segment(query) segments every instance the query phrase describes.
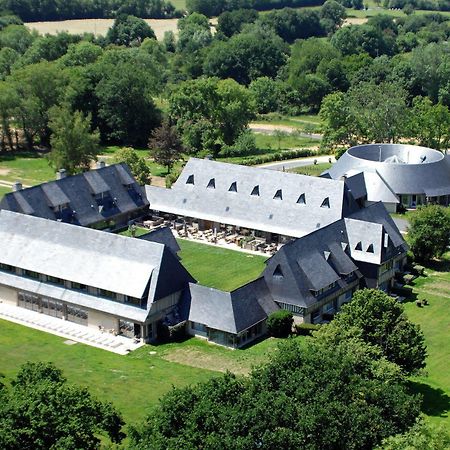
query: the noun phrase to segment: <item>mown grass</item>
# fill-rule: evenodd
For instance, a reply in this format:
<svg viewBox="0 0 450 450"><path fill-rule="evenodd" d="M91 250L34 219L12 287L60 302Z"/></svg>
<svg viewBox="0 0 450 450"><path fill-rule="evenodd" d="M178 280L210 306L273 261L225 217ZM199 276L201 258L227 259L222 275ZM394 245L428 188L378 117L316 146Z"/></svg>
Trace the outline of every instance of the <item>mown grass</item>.
<svg viewBox="0 0 450 450"><path fill-rule="evenodd" d="M324 171L329 169L332 165L331 163L316 163L318 164L307 165L309 166L298 167L291 169L287 170L290 172L306 175L313 176L320 176Z"/></svg>
<svg viewBox="0 0 450 450"><path fill-rule="evenodd" d="M3 186L0 185L0 201L4 195L12 191L13 190L9 187Z"/></svg>
<svg viewBox="0 0 450 450"><path fill-rule="evenodd" d="M235 251L212 245L203 244L190 241L183 239L177 239L181 249L179 255L184 266L200 284L222 290L229 291L233 290L259 277L265 268L264 262L267 258L238 251Z"/></svg>
<svg viewBox="0 0 450 450"><path fill-rule="evenodd" d="M423 375L413 378L413 390L420 393L424 396L423 411L432 423L450 425L450 373L448 366L450 359L450 316L449 312L450 300L450 251L440 261L429 265L426 270L426 276L418 278L414 283L413 291L418 300L427 299L429 306L418 307L414 301L405 303L405 310L410 320L420 325L425 337L428 350L427 364Z"/></svg>
<svg viewBox="0 0 450 450"><path fill-rule="evenodd" d="M33 185L55 179L55 170L48 165L48 160L41 154L37 152L19 152L17 153L0 156L0 179L11 182L20 181L25 185Z"/></svg>
<svg viewBox="0 0 450 450"><path fill-rule="evenodd" d="M183 386L207 380L216 374L216 372L171 362L162 358L160 353L163 347L144 346L128 355L123 356L81 344L66 345L63 338L9 322L0 320L0 370L8 379L16 374L21 364L27 361L50 361L63 370L69 382L87 387L93 395L102 400L112 402L122 413L128 424L142 419L157 402L160 397L174 386ZM150 355L149 351L157 351Z"/></svg>
<svg viewBox="0 0 450 450"><path fill-rule="evenodd" d="M281 133L279 136L260 133L254 133L256 145L260 150L257 154L261 154L273 153L288 149L308 148L317 147L320 142L319 140L301 136L295 133L290 134L286 133Z"/></svg>

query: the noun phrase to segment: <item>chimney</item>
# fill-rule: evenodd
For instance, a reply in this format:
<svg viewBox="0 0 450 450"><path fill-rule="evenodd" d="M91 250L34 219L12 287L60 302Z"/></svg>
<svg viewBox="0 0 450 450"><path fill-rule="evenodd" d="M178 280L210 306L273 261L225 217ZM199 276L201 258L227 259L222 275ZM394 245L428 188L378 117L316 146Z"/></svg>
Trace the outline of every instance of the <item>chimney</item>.
<svg viewBox="0 0 450 450"><path fill-rule="evenodd" d="M57 171L56 175L56 179L59 180L60 180L66 177L67 175L66 171L65 169L61 169Z"/></svg>
<svg viewBox="0 0 450 450"><path fill-rule="evenodd" d="M17 181L13 184L12 188L13 192L16 192L22 190L23 187L21 182Z"/></svg>
<svg viewBox="0 0 450 450"><path fill-rule="evenodd" d="M105 161L101 160L99 160L96 165L96 168L99 169L104 168L106 166Z"/></svg>

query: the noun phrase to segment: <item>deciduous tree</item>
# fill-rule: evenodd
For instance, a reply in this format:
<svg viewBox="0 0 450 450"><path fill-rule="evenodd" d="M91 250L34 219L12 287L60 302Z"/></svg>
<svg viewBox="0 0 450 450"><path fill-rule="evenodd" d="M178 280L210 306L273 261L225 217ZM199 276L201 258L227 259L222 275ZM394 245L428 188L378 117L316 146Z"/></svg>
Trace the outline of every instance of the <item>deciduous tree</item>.
<svg viewBox="0 0 450 450"><path fill-rule="evenodd" d="M154 130L149 141L149 147L151 151L151 154L156 162L167 167L167 171L169 174L174 164L181 156L184 150L184 148L178 134L176 127L170 125L165 120L162 125Z"/></svg>
<svg viewBox="0 0 450 450"><path fill-rule="evenodd" d="M356 291L351 302L343 306L342 309L331 323L317 333L332 342L337 342L348 339L352 335L357 337L371 345L378 347L384 356L390 361L400 366L406 374L416 373L420 369L425 367L426 349L423 334L419 326L409 321L404 312L402 305L382 291L371 289L365 289Z"/></svg>
<svg viewBox="0 0 450 450"><path fill-rule="evenodd" d="M408 240L412 251L416 259L420 261L427 262L434 258L440 257L447 249L450 244L450 210L441 206L436 205L420 206L411 218L408 230Z"/></svg>
<svg viewBox="0 0 450 450"><path fill-rule="evenodd" d="M139 156L137 152L133 148L128 147L118 150L113 158L116 163L124 162L129 166L134 177L140 185L150 184L151 180L151 174L150 169L146 163L144 158Z"/></svg>
<svg viewBox="0 0 450 450"><path fill-rule="evenodd" d="M109 403L102 403L91 397L87 389L69 385L60 370L56 369L51 363L26 363L19 371L10 388L6 387L0 388L0 447L5 450L14 450L18 448L34 450L61 449L70 450L81 449L97 449L100 442L97 434L105 431L113 442L120 442L124 436L120 429L124 423L120 415Z"/></svg>
<svg viewBox="0 0 450 450"><path fill-rule="evenodd" d="M55 107L50 110L50 127L52 131L51 142L51 151L48 156L51 165L57 170L63 168L70 174L83 170L89 169L91 162L97 159L97 155L99 150L99 136L98 132L91 133L91 123L90 116L84 117L82 113L76 110L73 114L67 106Z"/></svg>

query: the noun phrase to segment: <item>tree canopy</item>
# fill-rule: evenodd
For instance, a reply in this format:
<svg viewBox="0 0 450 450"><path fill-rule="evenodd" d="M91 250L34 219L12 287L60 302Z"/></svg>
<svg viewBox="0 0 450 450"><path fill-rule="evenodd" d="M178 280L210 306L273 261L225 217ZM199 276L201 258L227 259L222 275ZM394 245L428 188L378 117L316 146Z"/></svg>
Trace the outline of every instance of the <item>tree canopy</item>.
<svg viewBox="0 0 450 450"><path fill-rule="evenodd" d="M398 365L407 374L415 373L425 366L426 350L423 334L419 327L408 320L401 305L396 300L380 290L370 289L356 291L351 302L343 306L341 310L330 324L318 333L323 335L328 340L335 341L344 340L351 336L356 336L369 344L377 347L388 360Z"/></svg>
<svg viewBox="0 0 450 450"><path fill-rule="evenodd" d="M292 339L280 347L268 364L257 369L247 378L237 377L229 373L205 383L181 389L175 388L162 398L161 403L143 423L131 431L131 448L138 449L196 448L247 449L324 449L339 448L354 449L373 448L385 437L408 429L414 422L419 413L419 398L409 395L406 382L395 364L374 357L379 351L358 340L350 339L332 346L313 340L304 345Z"/></svg>
<svg viewBox="0 0 450 450"><path fill-rule="evenodd" d="M450 243L450 209L437 205L428 205L426 206L420 206L411 218L408 230L408 240L411 250L418 261L427 262L434 258L439 258L447 250Z"/></svg>
<svg viewBox="0 0 450 450"><path fill-rule="evenodd" d="M26 363L20 369L15 379L12 380L11 387L0 386L0 447L5 450L25 449L42 450L61 448L68 450L85 449L97 449L100 442L98 434L103 432L108 434L112 442L120 442L124 436L121 430L124 423L120 415L109 403L102 403L93 398L86 389L69 385L61 372L50 363L40 363Z"/></svg>
<svg viewBox="0 0 450 450"><path fill-rule="evenodd" d="M55 107L50 110L50 121L49 126L52 131L51 142L51 151L48 156L51 165L58 170L64 168L69 174L73 174L81 170L88 170L92 161L96 160L99 149L99 136L98 132L91 133L91 121L90 117L84 117L80 111L71 112L69 107Z"/></svg>

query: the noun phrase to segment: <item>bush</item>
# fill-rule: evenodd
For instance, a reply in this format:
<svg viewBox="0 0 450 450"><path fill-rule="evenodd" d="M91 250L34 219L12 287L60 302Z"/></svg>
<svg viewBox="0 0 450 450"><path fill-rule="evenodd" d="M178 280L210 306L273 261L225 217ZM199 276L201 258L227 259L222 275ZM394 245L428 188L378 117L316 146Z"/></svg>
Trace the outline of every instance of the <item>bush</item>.
<svg viewBox="0 0 450 450"><path fill-rule="evenodd" d="M286 337L290 335L292 330L293 320L292 313L284 310L279 310L269 315L267 321L267 325L268 331L271 336L278 337Z"/></svg>
<svg viewBox="0 0 450 450"><path fill-rule="evenodd" d="M220 152L219 156L223 157L242 156L251 155L255 153L257 149L254 135L247 129L242 132L237 138L233 144L229 146L225 145Z"/></svg>
<svg viewBox="0 0 450 450"><path fill-rule="evenodd" d="M321 326L322 325L307 323L303 323L299 324L295 324L295 330L297 335L306 336L311 336L313 331L317 331Z"/></svg>

